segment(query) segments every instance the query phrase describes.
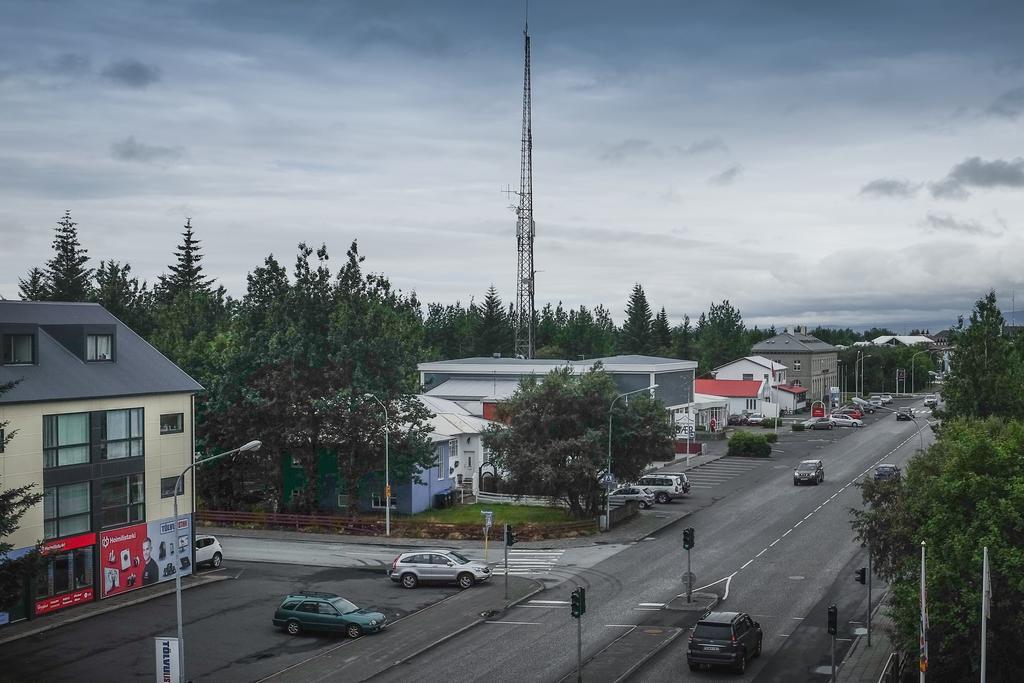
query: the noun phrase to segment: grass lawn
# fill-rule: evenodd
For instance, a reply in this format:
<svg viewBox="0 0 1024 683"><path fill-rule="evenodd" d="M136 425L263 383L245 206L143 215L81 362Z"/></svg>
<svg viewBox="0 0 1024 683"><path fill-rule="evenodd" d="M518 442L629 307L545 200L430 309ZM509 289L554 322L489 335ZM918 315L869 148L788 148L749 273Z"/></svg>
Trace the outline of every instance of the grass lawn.
<svg viewBox="0 0 1024 683"><path fill-rule="evenodd" d="M443 523L476 523L483 524L484 518L480 511L487 510L493 511L493 526L499 527L506 522L510 524L529 523L559 523L575 521L568 517L564 509L501 504L483 504L479 503L438 510L431 510L411 516L416 520Z"/></svg>

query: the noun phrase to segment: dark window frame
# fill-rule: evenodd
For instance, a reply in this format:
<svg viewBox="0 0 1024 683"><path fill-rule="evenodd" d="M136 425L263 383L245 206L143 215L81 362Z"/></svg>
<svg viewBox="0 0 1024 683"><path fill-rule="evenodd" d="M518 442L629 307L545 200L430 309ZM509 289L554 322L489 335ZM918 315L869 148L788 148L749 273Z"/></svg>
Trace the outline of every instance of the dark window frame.
<svg viewBox="0 0 1024 683"><path fill-rule="evenodd" d="M114 333L86 333L85 356L86 362L93 363L93 362L106 363L114 361ZM109 353L106 357L100 358L96 347L96 340L101 337L109 338L109 346L108 344Z"/></svg>
<svg viewBox="0 0 1024 683"><path fill-rule="evenodd" d="M99 513L102 528L104 529L144 522L146 518L145 511L145 480L143 472L99 480L99 500L100 504ZM116 482L124 482L126 497L124 502L108 504L105 498L105 489ZM118 518L112 521L108 521L108 514L122 509L125 513L123 518ZM132 500L132 494L136 489L140 494L138 500ZM133 484L134 480L139 482L137 489Z"/></svg>
<svg viewBox="0 0 1024 683"><path fill-rule="evenodd" d="M44 488L44 503L43 507L44 523L44 539L47 540L80 533L89 533L92 529L92 488L89 482L77 482L60 486L53 486ZM85 486L87 507L85 511L67 515L61 515L60 504L60 490L76 486ZM61 525L62 520L78 519L83 517L89 522L84 529L79 528L62 532ZM46 497L48 494L53 496L52 500L54 515L47 517ZM53 523L54 533L48 535L47 530L49 523Z"/></svg>
<svg viewBox="0 0 1024 683"><path fill-rule="evenodd" d="M175 413L160 414L160 435L164 435L182 433L184 432L184 412ZM164 418L177 418L177 427L173 428L165 429Z"/></svg>
<svg viewBox="0 0 1024 683"><path fill-rule="evenodd" d="M103 461L118 460L124 460L136 457L145 457L145 410L142 406L133 408L125 408L103 411L93 413L99 415L99 437L97 445L98 459ZM127 436L123 438L108 439L108 426L111 413L126 413L125 417L127 422ZM126 444L128 455L109 457L110 448L112 444ZM133 417L137 412L139 416L138 422L141 431L137 434L132 431Z"/></svg>
<svg viewBox="0 0 1024 683"><path fill-rule="evenodd" d="M51 470L56 468L87 464L92 460L90 432L90 412L77 412L75 413L67 413L43 415L43 451L44 459L43 464L44 470ZM82 415L86 416L86 441L75 443L59 444L59 438L60 424L61 418L67 418ZM83 448L87 451L87 459L83 462L61 463L61 451ZM50 434L57 436L57 443L48 444L47 439ZM51 457L54 464L47 464ZM48 428L48 422L54 425Z"/></svg>
<svg viewBox="0 0 1024 683"><path fill-rule="evenodd" d="M38 355L36 335L30 332L11 332L3 334L2 343L2 365L32 365L36 364ZM15 359L15 339L29 337L29 348L30 358L28 361Z"/></svg>
<svg viewBox="0 0 1024 683"><path fill-rule="evenodd" d="M161 499L171 498L174 497L174 490L176 482L180 479L181 483L178 487L177 495L180 496L184 495L184 477L173 476L171 477L162 477L160 480Z"/></svg>

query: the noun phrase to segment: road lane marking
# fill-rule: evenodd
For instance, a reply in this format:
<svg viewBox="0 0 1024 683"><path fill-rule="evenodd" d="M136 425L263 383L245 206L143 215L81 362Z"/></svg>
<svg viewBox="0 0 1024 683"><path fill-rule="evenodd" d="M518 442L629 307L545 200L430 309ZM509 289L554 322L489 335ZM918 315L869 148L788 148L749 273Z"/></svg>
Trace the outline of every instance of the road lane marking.
<svg viewBox="0 0 1024 683"><path fill-rule="evenodd" d="M791 528L782 534L782 537L784 537L793 531L793 529Z"/></svg>
<svg viewBox="0 0 1024 683"><path fill-rule="evenodd" d="M637 604L641 607L656 607L660 608L665 606L665 603L639 603Z"/></svg>
<svg viewBox="0 0 1024 683"><path fill-rule="evenodd" d="M636 628L639 626L635 624L608 624L604 627L623 628Z"/></svg>
<svg viewBox="0 0 1024 683"><path fill-rule="evenodd" d="M531 622L509 621L488 621L483 622L489 624L515 625L542 625L542 622Z"/></svg>
<svg viewBox="0 0 1024 683"><path fill-rule="evenodd" d="M805 520L811 516L811 515L806 516L804 519L799 521L794 525L794 529L802 524L804 521Z"/></svg>
<svg viewBox="0 0 1024 683"><path fill-rule="evenodd" d="M812 512L813 513L808 513L803 519L805 520L810 518L814 513Z"/></svg>
<svg viewBox="0 0 1024 683"><path fill-rule="evenodd" d="M748 566L753 562L753 559L752 559L750 560L749 560L744 564L740 567L741 570L746 568Z"/></svg>
<svg viewBox="0 0 1024 683"><path fill-rule="evenodd" d="M780 537L779 539L775 539L774 541L770 543L768 547L772 547L776 544L782 539Z"/></svg>
<svg viewBox="0 0 1024 683"><path fill-rule="evenodd" d="M756 555L755 556L755 560L758 556L759 557L765 553L768 549L769 548L765 547Z"/></svg>
<svg viewBox="0 0 1024 683"><path fill-rule="evenodd" d="M542 604L561 605L565 605L569 604L569 601L555 600L529 600L528 602L532 604Z"/></svg>

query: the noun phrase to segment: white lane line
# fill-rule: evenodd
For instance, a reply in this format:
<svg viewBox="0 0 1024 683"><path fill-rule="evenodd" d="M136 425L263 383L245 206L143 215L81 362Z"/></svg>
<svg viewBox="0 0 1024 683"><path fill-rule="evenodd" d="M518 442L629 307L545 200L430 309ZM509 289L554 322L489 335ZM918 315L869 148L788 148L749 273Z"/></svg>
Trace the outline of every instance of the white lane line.
<svg viewBox="0 0 1024 683"><path fill-rule="evenodd" d="M839 493L835 493L828 499L830 500L835 499L838 494Z"/></svg>
<svg viewBox="0 0 1024 683"><path fill-rule="evenodd" d="M792 619L797 620L802 620L805 618L803 617L791 617Z"/></svg>
<svg viewBox="0 0 1024 683"><path fill-rule="evenodd" d="M759 557L765 553L768 549L769 548L765 547L756 555L755 556L755 560L758 556Z"/></svg>
<svg viewBox="0 0 1024 683"><path fill-rule="evenodd" d="M813 511L812 513L808 513L803 519L804 520L808 519L813 515Z"/></svg>
<svg viewBox="0 0 1024 683"><path fill-rule="evenodd" d="M784 537L789 534L794 530L791 528L782 534L782 537Z"/></svg>
<svg viewBox="0 0 1024 683"><path fill-rule="evenodd" d="M638 625L632 624L608 624L604 627L623 628L637 628Z"/></svg>
<svg viewBox="0 0 1024 683"><path fill-rule="evenodd" d="M561 609L567 606L561 605L527 605L516 605L513 607L520 608L548 609Z"/></svg>
<svg viewBox="0 0 1024 683"><path fill-rule="evenodd" d="M528 602L532 604L544 604L565 605L569 604L569 601L555 600L529 600Z"/></svg>
<svg viewBox="0 0 1024 683"><path fill-rule="evenodd" d="M491 624L514 625L541 625L541 622L531 622L509 621L486 621L483 623Z"/></svg>
<svg viewBox="0 0 1024 683"><path fill-rule="evenodd" d="M769 544L768 548L772 547L780 541L782 539L777 539L775 540Z"/></svg>
<svg viewBox="0 0 1024 683"><path fill-rule="evenodd" d="M804 522L804 520L800 520L794 525L794 529L799 526ZM810 515L807 516L810 517ZM805 519L807 519L806 516Z"/></svg>
<svg viewBox="0 0 1024 683"><path fill-rule="evenodd" d="M637 604L641 607L656 607L660 608L665 606L665 603L639 603Z"/></svg>
<svg viewBox="0 0 1024 683"><path fill-rule="evenodd" d="M779 633L781 634L775 634L779 637L789 637L789 634L785 634Z"/></svg>
<svg viewBox="0 0 1024 683"><path fill-rule="evenodd" d="M746 568L748 566L753 562L753 559L749 560L740 567L741 570Z"/></svg>
<svg viewBox="0 0 1024 683"><path fill-rule="evenodd" d="M634 611L659 611L662 609L660 608L650 608L640 607L636 607L635 606Z"/></svg>
<svg viewBox="0 0 1024 683"><path fill-rule="evenodd" d="M819 511L822 507L822 505L818 505L814 510L814 512L815 512Z"/></svg>

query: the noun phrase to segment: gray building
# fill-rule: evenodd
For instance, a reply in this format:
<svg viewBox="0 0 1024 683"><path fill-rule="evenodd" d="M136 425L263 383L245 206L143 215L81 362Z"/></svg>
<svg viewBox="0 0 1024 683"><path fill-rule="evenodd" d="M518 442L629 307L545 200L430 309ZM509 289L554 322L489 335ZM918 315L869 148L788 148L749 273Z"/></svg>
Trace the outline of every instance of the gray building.
<svg viewBox="0 0 1024 683"><path fill-rule="evenodd" d="M788 331L754 345L751 350L751 354L765 357L787 367L787 379L790 384L808 388L807 401L827 400L830 386L838 386L837 359L837 348L800 330L794 332Z"/></svg>

